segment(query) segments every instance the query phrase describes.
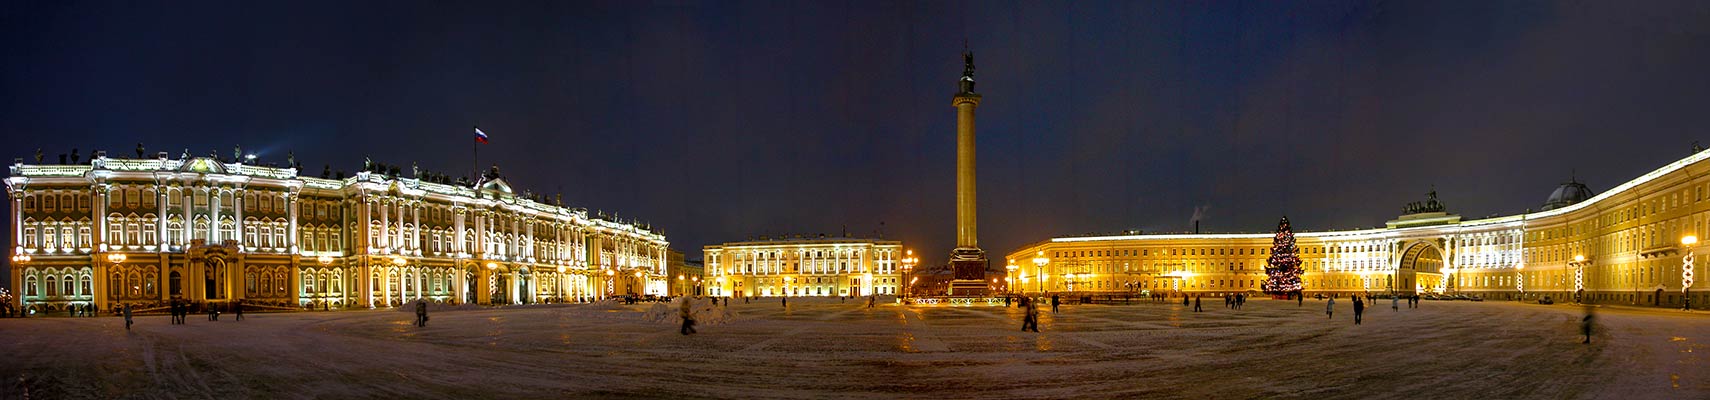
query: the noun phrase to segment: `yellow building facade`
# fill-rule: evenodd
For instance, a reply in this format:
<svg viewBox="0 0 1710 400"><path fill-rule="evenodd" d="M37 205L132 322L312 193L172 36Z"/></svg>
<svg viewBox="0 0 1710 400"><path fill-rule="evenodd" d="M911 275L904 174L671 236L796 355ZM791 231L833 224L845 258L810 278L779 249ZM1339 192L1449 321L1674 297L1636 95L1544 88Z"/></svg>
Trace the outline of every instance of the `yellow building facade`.
<svg viewBox="0 0 1710 400"><path fill-rule="evenodd" d="M725 297L820 296L841 296L892 295L899 293L901 260L904 256L901 241L848 238L803 238L799 237L726 243L703 247L704 282L709 282L707 295Z"/></svg>
<svg viewBox="0 0 1710 400"><path fill-rule="evenodd" d="M170 158L164 152L153 158L110 158L101 153L83 165L13 164L6 180L14 231L9 232L13 305L41 311L58 311L73 306L97 305L106 310L118 304L159 306L173 299L216 304L241 300L254 307L308 308L385 307L419 299L447 303L510 304L586 299L625 294L666 294L666 239L643 225L623 222L514 192L495 169L477 185L401 176L373 169L341 180L299 176L294 168L276 168L204 157Z"/></svg>
<svg viewBox="0 0 1710 400"><path fill-rule="evenodd" d="M1581 183L1569 182L1552 193L1540 212L1464 221L1431 202L1409 206L1407 213L1382 228L1344 231L1296 232L1306 294L1402 293L1443 293L1470 294L1499 299L1543 298L1667 306L1679 306L1689 295L1696 306L1710 300L1701 278L1705 271L1702 246L1683 244L1683 238L1710 235L1706 225L1710 217L1710 152L1700 152L1595 195ZM1154 292L1199 294L1258 293L1274 234L1149 234L1054 238L1019 248L1007 255L1014 289L1029 292ZM1688 251L1701 260L1688 267L1682 258Z"/></svg>

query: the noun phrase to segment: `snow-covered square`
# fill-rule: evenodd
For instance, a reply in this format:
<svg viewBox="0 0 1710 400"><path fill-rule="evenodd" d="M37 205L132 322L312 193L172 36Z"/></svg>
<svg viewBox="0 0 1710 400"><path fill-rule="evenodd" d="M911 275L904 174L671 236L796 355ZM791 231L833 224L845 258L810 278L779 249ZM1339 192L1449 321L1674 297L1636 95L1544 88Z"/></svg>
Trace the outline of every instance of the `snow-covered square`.
<svg viewBox="0 0 1710 400"><path fill-rule="evenodd" d="M775 297L714 307L702 300L697 335L680 335L675 305L611 303L433 311L427 327L414 327L412 313L403 310L254 314L236 322L228 314L216 322L193 314L186 325L170 325L166 316L143 316L129 332L116 317L0 319L4 398L60 398L1134 398L1710 398L1706 342L1710 321L1702 312L1598 306L1592 344L1582 344L1579 329L1585 308L1571 305L1426 301L1417 310L1378 301L1356 327L1349 302L1340 299L1332 319L1322 301L1255 300L1236 311L1208 297L1199 313L1179 303L1136 300L1130 305L1064 305L1058 314L1042 308L1041 333L1021 333L1022 310L1011 307L907 306L885 301L870 309L863 299L791 298L787 308Z"/></svg>

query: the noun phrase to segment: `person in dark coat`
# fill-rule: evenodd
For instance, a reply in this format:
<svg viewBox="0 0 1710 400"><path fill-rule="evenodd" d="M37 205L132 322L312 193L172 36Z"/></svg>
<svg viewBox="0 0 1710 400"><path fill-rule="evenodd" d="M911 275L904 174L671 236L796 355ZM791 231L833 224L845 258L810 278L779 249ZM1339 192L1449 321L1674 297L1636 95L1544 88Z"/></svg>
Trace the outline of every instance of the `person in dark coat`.
<svg viewBox="0 0 1710 400"><path fill-rule="evenodd" d="M1030 330L1033 332L1039 332L1038 327L1038 317L1039 311L1036 302L1027 297L1020 298L1021 306L1025 311L1022 329L1023 333Z"/></svg>
<svg viewBox="0 0 1710 400"><path fill-rule="evenodd" d="M1199 296L1196 296L1193 301L1193 312L1201 312L1202 310L1201 303L1203 295Z"/></svg>
<svg viewBox="0 0 1710 400"><path fill-rule="evenodd" d="M1360 325L1362 321L1362 317L1365 306L1361 298L1357 296L1353 298L1354 317L1354 321L1356 325Z"/></svg>
<svg viewBox="0 0 1710 400"><path fill-rule="evenodd" d="M129 331L133 322L132 317L132 310L130 305L126 304L123 308L123 318L124 316L126 330Z"/></svg>
<svg viewBox="0 0 1710 400"><path fill-rule="evenodd" d="M238 299L234 304L235 310L235 320L239 321L243 320L244 313L243 315L244 308L242 299Z"/></svg>
<svg viewBox="0 0 1710 400"><path fill-rule="evenodd" d="M1053 315L1059 312L1060 299L1059 295L1053 294L1051 298L1051 303Z"/></svg>
<svg viewBox="0 0 1710 400"><path fill-rule="evenodd" d="M697 333L694 328L695 322L693 318L693 311L692 306L693 298L685 296L681 299L680 310L680 315L682 319L682 323L680 331L681 335L687 335Z"/></svg>
<svg viewBox="0 0 1710 400"><path fill-rule="evenodd" d="M415 304L416 324L419 327L425 327L428 320L428 313L425 301L419 300Z"/></svg>
<svg viewBox="0 0 1710 400"><path fill-rule="evenodd" d="M1585 309L1585 314L1582 320L1581 330L1584 337L1582 344L1587 344L1591 343L1591 337L1593 330L1593 325L1595 318L1593 309L1588 305Z"/></svg>

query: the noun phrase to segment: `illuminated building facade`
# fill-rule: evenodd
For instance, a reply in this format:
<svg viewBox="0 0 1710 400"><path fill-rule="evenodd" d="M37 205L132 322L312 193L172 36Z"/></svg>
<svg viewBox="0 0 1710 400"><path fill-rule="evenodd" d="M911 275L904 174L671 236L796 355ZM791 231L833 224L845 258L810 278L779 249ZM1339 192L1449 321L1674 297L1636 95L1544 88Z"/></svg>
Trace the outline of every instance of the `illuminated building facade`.
<svg viewBox="0 0 1710 400"><path fill-rule="evenodd" d="M703 256L705 274L702 281L710 281L707 294L713 296L752 297L785 296L865 296L870 294L897 295L900 285L900 262L904 255L901 241L848 238L822 238L803 238L748 241L705 246Z"/></svg>
<svg viewBox="0 0 1710 400"><path fill-rule="evenodd" d="M640 224L620 222L514 193L495 168L477 185L448 184L374 171L336 180L297 175L297 170L189 157L172 159L164 152L151 159L107 158L103 153L80 165L32 165L16 161L6 181L13 221L11 281L19 305L45 312L94 303L106 310L120 303L155 307L174 299L218 303L240 300L257 307L305 308L386 307L420 298L443 303L512 304L580 299L631 293L666 294L665 238Z"/></svg>
<svg viewBox="0 0 1710 400"><path fill-rule="evenodd" d="M1465 221L1449 212L1434 198L1407 206L1402 216L1377 229L1296 233L1307 293L1440 293L1475 294L1490 298L1543 298L1570 301L1580 295L1586 301L1679 306L1688 295L1699 306L1709 299L1705 283L1690 276L1704 276L1704 265L1684 267L1686 252L1704 253L1702 246L1683 244L1683 239L1706 237L1710 206L1710 152L1700 152L1598 194L1577 182L1567 182L1553 192L1539 212ZM1153 291L1213 294L1259 291L1274 234L1148 234L1054 238L1017 249L1006 256L1020 291L1130 292Z"/></svg>

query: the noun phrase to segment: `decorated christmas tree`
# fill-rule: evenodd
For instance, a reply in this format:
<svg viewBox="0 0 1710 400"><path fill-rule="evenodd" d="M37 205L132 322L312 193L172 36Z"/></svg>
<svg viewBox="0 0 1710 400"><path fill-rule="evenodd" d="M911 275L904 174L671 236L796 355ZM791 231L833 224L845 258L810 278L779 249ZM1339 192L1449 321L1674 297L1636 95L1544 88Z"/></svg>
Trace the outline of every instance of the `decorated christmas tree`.
<svg viewBox="0 0 1710 400"><path fill-rule="evenodd" d="M1285 294L1299 292L1302 287L1300 276L1304 273L1300 267L1301 263L1290 223L1285 215L1280 221L1276 231L1266 270L1268 278L1261 286L1264 292L1271 294Z"/></svg>

